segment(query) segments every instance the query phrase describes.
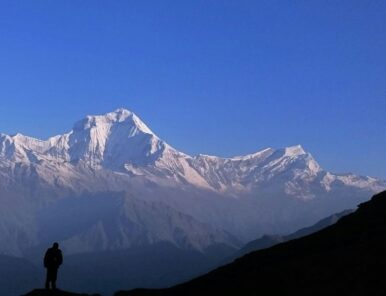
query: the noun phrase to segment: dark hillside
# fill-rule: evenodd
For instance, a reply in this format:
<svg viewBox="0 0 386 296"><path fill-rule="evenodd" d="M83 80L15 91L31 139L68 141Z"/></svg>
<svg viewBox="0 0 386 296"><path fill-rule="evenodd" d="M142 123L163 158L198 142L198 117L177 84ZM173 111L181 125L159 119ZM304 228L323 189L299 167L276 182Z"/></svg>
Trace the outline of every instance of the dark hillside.
<svg viewBox="0 0 386 296"><path fill-rule="evenodd" d="M309 227L303 228L291 234L282 236L280 235L265 235L258 239L252 241L248 243L243 247L239 250L223 261L223 265L230 263L234 260L247 254L252 252L271 247L280 243L281 243L306 236L321 230L336 223L340 218L353 212L352 210L346 210L339 213L330 216L321 220L313 225Z"/></svg>
<svg viewBox="0 0 386 296"><path fill-rule="evenodd" d="M386 191L376 195L368 202L361 204L357 211L342 218L335 224L311 235L274 246L274 247L250 253L230 264L217 269L203 276L183 284L168 289L154 290L135 290L128 292L117 292L115 296L174 295L244 295L346 295L386 295Z"/></svg>
<svg viewBox="0 0 386 296"><path fill-rule="evenodd" d="M81 294L70 292L59 290L54 290L56 291L50 290L40 289L36 289L22 296L101 296L98 294L91 294L93 295L85 294Z"/></svg>

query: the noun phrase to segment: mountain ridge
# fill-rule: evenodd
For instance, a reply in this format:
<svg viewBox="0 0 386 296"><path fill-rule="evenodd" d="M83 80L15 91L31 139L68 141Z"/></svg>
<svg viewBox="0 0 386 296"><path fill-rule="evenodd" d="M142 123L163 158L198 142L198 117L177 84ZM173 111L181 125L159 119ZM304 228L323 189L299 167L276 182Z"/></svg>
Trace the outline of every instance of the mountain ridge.
<svg viewBox="0 0 386 296"><path fill-rule="evenodd" d="M207 247L204 237L213 242L232 246L241 245L266 233L273 235L291 233L336 212L352 208L372 194L386 188L386 182L374 178L351 175L336 175L322 169L313 156L299 145L278 149L268 148L248 155L225 158L203 155L191 156L177 150L154 134L151 129L132 112L122 108L102 115L90 115L77 122L72 131L43 141L18 134L12 137L2 134L0 138L0 202L7 206L0 209L1 252L22 256L37 246L47 243L40 234L44 228L37 215L47 215L47 208L60 213L58 205L67 200L66 206L79 207L86 200L93 216L88 228L65 239L59 232L65 252L74 253L77 249L95 251L127 248L136 243L132 237L137 237L136 230L141 229L144 243L166 240L180 247L192 246L199 250ZM115 197L121 195L128 205L119 216L122 220L106 219L106 215L119 212L109 212ZM163 230L152 222L151 216L157 214L168 222ZM104 195L107 210L100 209L97 201L100 194ZM106 236L106 230L112 227L122 231ZM198 224L204 231L197 236ZM94 249L86 249L92 245Z"/></svg>
<svg viewBox="0 0 386 296"><path fill-rule="evenodd" d="M277 162L271 164L271 170L281 170L280 165L285 166L295 158L303 159L309 174L314 175L324 171L310 153L306 152L301 145L296 145L279 149L267 148L244 156L222 157L211 155L199 154L194 156L178 151L157 136L150 129L135 113L123 108L101 115L89 115L74 124L74 128L69 132L62 135L53 136L46 140L42 140L17 133L14 137L1 133L0 140L0 158L5 159L11 159L19 162L32 163L46 160L55 162L60 161L75 163L82 161L91 165L99 165L113 162L115 164L105 167L113 170L120 169L127 163L138 166L142 166L150 163L155 164L158 160L160 167L175 169L170 163L170 158L176 157L187 161L189 166L197 166L197 163L208 162L225 163L250 161L254 159L264 160L264 156L273 156ZM325 177L324 183L327 189L330 183L336 180L355 183L355 178L348 180L327 172ZM201 179L197 182L190 180L193 184L212 189L197 173L191 171L192 179ZM118 141L127 138L136 140L125 150L125 145ZM109 148L108 142L111 137L114 141L109 145L120 147L119 152ZM360 177L367 179L368 184L376 183L378 179L365 176ZM142 144L140 151L133 151L132 146ZM115 160L128 151L132 155L126 155L123 159ZM118 136L114 133L118 124L119 131ZM145 155L149 162L141 158ZM350 173L343 176L356 176ZM123 171L131 170L127 167ZM217 184L216 189L222 187Z"/></svg>

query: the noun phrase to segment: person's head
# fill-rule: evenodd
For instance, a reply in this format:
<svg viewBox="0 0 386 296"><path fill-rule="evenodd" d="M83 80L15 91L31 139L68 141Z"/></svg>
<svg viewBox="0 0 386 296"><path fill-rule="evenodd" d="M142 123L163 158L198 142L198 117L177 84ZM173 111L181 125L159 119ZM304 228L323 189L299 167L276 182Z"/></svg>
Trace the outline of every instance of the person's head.
<svg viewBox="0 0 386 296"><path fill-rule="evenodd" d="M59 244L56 242L53 243L53 248L56 249L60 248L59 247Z"/></svg>

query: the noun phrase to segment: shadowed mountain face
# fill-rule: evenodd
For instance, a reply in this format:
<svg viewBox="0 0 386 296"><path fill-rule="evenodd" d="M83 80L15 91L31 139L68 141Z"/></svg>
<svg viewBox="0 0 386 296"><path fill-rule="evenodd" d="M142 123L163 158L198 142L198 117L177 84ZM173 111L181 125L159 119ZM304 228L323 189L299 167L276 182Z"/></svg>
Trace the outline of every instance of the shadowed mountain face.
<svg viewBox="0 0 386 296"><path fill-rule="evenodd" d="M253 252L229 264L191 281L168 289L160 290L136 290L129 292L117 292L115 296L177 295L312 295L386 295L386 289L385 279L386 271L386 191L376 195L368 202L361 204L357 211L341 218L337 223L318 232L305 237L280 244L271 248Z"/></svg>
<svg viewBox="0 0 386 296"><path fill-rule="evenodd" d="M183 250L169 243L158 243L153 245L137 247L126 250L120 250L78 254L67 257L65 263L61 268L59 272L59 287L63 288L67 290L90 293L97 292L106 295L111 295L118 289L131 289L139 287L158 288L166 287L180 283L207 272L215 267L219 266L218 260L228 255L235 250L230 250L225 246L213 246L211 250L206 250L205 254L194 250Z"/></svg>

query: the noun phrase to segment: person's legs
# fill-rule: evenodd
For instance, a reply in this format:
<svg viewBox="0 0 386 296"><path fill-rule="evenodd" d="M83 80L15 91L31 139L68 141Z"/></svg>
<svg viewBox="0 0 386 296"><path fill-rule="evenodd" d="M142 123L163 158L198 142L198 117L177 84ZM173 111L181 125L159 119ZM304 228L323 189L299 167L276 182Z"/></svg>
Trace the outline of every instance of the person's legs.
<svg viewBox="0 0 386 296"><path fill-rule="evenodd" d="M56 290L54 289L56 289L56 284L57 276L58 268L54 268L52 271L51 278L52 289Z"/></svg>
<svg viewBox="0 0 386 296"><path fill-rule="evenodd" d="M52 289L56 289L56 285L57 275L58 269L56 268L47 268L47 273L46 282L45 286L47 290L48 289L50 288L50 284L51 282L51 287Z"/></svg>
<svg viewBox="0 0 386 296"><path fill-rule="evenodd" d="M45 288L48 289L49 289L50 275L50 271L47 267L46 277Z"/></svg>

